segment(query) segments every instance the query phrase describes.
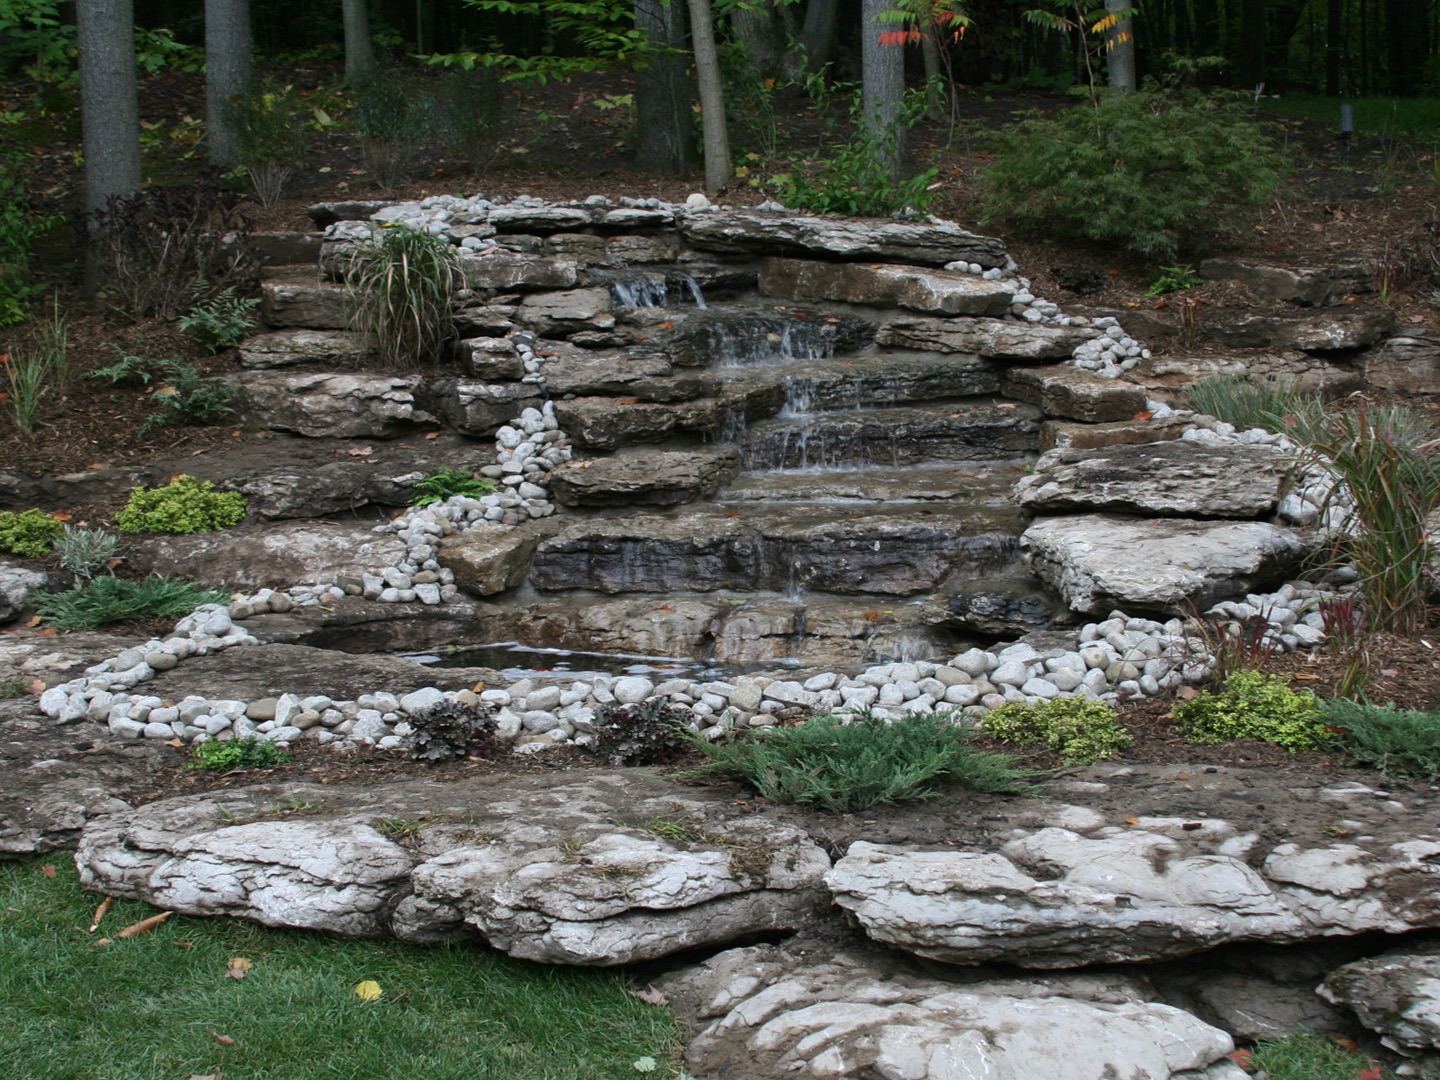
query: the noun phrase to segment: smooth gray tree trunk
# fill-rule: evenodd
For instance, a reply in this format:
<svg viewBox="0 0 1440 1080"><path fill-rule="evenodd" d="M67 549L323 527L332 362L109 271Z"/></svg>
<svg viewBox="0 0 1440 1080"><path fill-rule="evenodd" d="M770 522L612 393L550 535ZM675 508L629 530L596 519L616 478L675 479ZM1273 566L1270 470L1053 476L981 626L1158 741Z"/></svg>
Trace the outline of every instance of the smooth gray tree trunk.
<svg viewBox="0 0 1440 1080"><path fill-rule="evenodd" d="M812 73L819 72L830 60L833 54L837 23L837 0L809 0L800 34L800 40L805 56L805 69Z"/></svg>
<svg viewBox="0 0 1440 1080"><path fill-rule="evenodd" d="M637 121L637 165L642 170L666 176L679 176L691 171L695 163L694 134L687 61L679 50L684 48L686 34L685 9L678 3L655 0L634 0L634 17L637 28L645 32L663 53L637 74L635 101Z"/></svg>
<svg viewBox="0 0 1440 1080"><path fill-rule="evenodd" d="M773 77L781 74L785 47L784 26L771 0L753 0L750 4L733 8L730 13L730 21L733 34L743 47L750 65L760 77Z"/></svg>
<svg viewBox="0 0 1440 1080"><path fill-rule="evenodd" d="M76 0L78 54L81 88L82 128L85 180L85 208L88 214L105 208L108 198L138 191L142 181L132 0Z"/></svg>
<svg viewBox="0 0 1440 1080"><path fill-rule="evenodd" d="M1135 59L1135 42L1132 19L1127 17L1108 30L1105 34L1108 82L1112 89L1119 93L1132 93L1136 88ZM1135 6L1133 0L1106 0L1106 11L1112 14Z"/></svg>
<svg viewBox="0 0 1440 1080"><path fill-rule="evenodd" d="M879 157L886 172L892 179L899 180L905 157L904 132L900 123L904 89L904 51L901 46L880 44L880 35L893 27L877 17L892 7L890 0L862 0L862 118L865 136Z"/></svg>
<svg viewBox="0 0 1440 1080"><path fill-rule="evenodd" d="M206 91L208 160L213 165L227 169L237 164L236 138L230 119L229 102L252 91L252 71L251 60L252 42L249 0L205 0L205 21Z"/></svg>
<svg viewBox="0 0 1440 1080"><path fill-rule="evenodd" d="M342 0L342 15L344 39L346 82L353 87L363 85L373 77L375 68L374 54L369 25L367 0Z"/></svg>
<svg viewBox="0 0 1440 1080"><path fill-rule="evenodd" d="M703 134L705 186L708 193L716 194L730 182L733 173L728 142L723 91L714 36L712 13L710 0L687 0L691 23L692 42L701 106Z"/></svg>

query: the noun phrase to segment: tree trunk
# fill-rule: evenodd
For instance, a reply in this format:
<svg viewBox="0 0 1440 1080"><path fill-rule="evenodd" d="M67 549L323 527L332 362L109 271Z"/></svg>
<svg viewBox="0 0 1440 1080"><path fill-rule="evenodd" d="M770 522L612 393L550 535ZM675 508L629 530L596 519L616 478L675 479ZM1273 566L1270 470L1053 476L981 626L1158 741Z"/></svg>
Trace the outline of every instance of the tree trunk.
<svg viewBox="0 0 1440 1080"><path fill-rule="evenodd" d="M784 28L770 0L753 0L750 4L734 7L730 13L730 21L733 34L742 46L749 64L760 78L780 76L782 70L785 45Z"/></svg>
<svg viewBox="0 0 1440 1080"><path fill-rule="evenodd" d="M134 193L142 186L132 0L77 0L76 9L82 116L82 139L85 173L85 208L88 214L104 209L109 197Z"/></svg>
<svg viewBox="0 0 1440 1080"><path fill-rule="evenodd" d="M864 134L886 173L893 180L899 180L905 156L905 141L900 119L904 89L904 53L902 47L881 45L880 37L889 27L877 17L891 8L890 0L862 0L862 119Z"/></svg>
<svg viewBox="0 0 1440 1080"><path fill-rule="evenodd" d="M693 49L700 97L703 133L705 184L708 193L716 194L729 183L732 173L722 85L714 35L710 0L687 0L691 23Z"/></svg>
<svg viewBox="0 0 1440 1080"><path fill-rule="evenodd" d="M1340 95L1340 87L1341 56L1343 44L1342 0L1327 0L1325 75L1325 94L1333 98Z"/></svg>
<svg viewBox="0 0 1440 1080"><path fill-rule="evenodd" d="M806 9L800 39L805 56L805 70L812 73L819 72L830 60L833 54L837 23L837 0L809 0Z"/></svg>
<svg viewBox="0 0 1440 1080"><path fill-rule="evenodd" d="M1264 0L1243 0L1241 12L1241 77L1247 90L1252 90L1265 82L1265 9Z"/></svg>
<svg viewBox="0 0 1440 1080"><path fill-rule="evenodd" d="M1132 19L1127 17L1115 24L1105 34L1108 80L1112 89L1121 94L1132 93L1136 88L1135 61L1135 39ZM1105 0L1107 13L1114 13L1133 6L1130 0Z"/></svg>
<svg viewBox="0 0 1440 1080"><path fill-rule="evenodd" d="M375 66L374 55L369 26L367 0L342 0L342 13L344 36L346 82L353 87L363 85L373 77Z"/></svg>
<svg viewBox="0 0 1440 1080"><path fill-rule="evenodd" d="M251 32L249 0L205 0L205 40L208 161L217 167L228 168L236 164L236 141L230 118L230 100L251 91Z"/></svg>
<svg viewBox="0 0 1440 1080"><path fill-rule="evenodd" d="M680 5L657 0L634 0L635 25L648 35L661 54L637 75L635 99L637 119L637 165L642 170L666 176L678 176L689 172L694 166L693 126L687 64L681 54L671 51L683 48L685 37L684 9Z"/></svg>

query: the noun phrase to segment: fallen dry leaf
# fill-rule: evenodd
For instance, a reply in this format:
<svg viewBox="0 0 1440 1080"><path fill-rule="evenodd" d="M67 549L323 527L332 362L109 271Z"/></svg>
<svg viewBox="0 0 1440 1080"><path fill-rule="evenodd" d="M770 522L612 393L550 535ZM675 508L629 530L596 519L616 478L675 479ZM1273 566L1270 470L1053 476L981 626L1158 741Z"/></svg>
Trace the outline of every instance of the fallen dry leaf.
<svg viewBox="0 0 1440 1080"><path fill-rule="evenodd" d="M61 522L68 522L72 520L72 515L67 511L60 509L52 512L50 516L54 520Z"/></svg>
<svg viewBox="0 0 1440 1080"><path fill-rule="evenodd" d="M212 1032L212 1036L216 1042L222 1045L233 1045L235 1042L234 1038L216 1032Z"/></svg>
<svg viewBox="0 0 1440 1080"><path fill-rule="evenodd" d="M1357 1073L1354 1080L1382 1080L1382 1069L1378 1066L1372 1066Z"/></svg>
<svg viewBox="0 0 1440 1080"><path fill-rule="evenodd" d="M26 627L34 627L39 625L42 620L40 615L34 615L25 623Z"/></svg>
<svg viewBox="0 0 1440 1080"><path fill-rule="evenodd" d="M235 979L243 979L248 975L253 966L252 961L244 957L231 957L228 962L228 967L224 977Z"/></svg>
<svg viewBox="0 0 1440 1080"><path fill-rule="evenodd" d="M56 877L56 870L54 866L50 864L41 865L41 871L47 878L52 879Z"/></svg>
<svg viewBox="0 0 1440 1080"><path fill-rule="evenodd" d="M1124 823L1130 825L1139 825L1139 819L1134 817L1128 817L1124 819Z"/></svg>
<svg viewBox="0 0 1440 1080"><path fill-rule="evenodd" d="M427 432L424 437L428 440L434 440L439 438L440 432L438 431L434 431L430 432Z"/></svg>
<svg viewBox="0 0 1440 1080"><path fill-rule="evenodd" d="M148 933L166 921L174 912L166 911L135 923L123 929L115 935L116 939L131 939Z"/></svg>
<svg viewBox="0 0 1440 1080"><path fill-rule="evenodd" d="M630 991L631 995L647 1004L655 1006L664 1006L668 1004L668 997L662 992L650 987Z"/></svg>
<svg viewBox="0 0 1440 1080"><path fill-rule="evenodd" d="M379 1000L384 993L377 982L370 980L365 980L355 985L353 993L361 1000L367 1002L373 1002Z"/></svg>
<svg viewBox="0 0 1440 1080"><path fill-rule="evenodd" d="M47 688L46 683L42 680L37 678L30 681L26 686L27 692L38 695L43 693Z"/></svg>
<svg viewBox="0 0 1440 1080"><path fill-rule="evenodd" d="M92 917L92 922L88 930L89 933L94 933L98 928L103 919L110 909L113 903L113 898L105 897L96 909Z"/></svg>
<svg viewBox="0 0 1440 1080"><path fill-rule="evenodd" d="M1226 1056L1231 1060L1239 1067L1247 1072L1253 1072L1254 1068L1252 1062L1252 1052L1248 1049L1241 1048L1234 1051Z"/></svg>
<svg viewBox="0 0 1440 1080"><path fill-rule="evenodd" d="M373 447L368 446L351 448L346 451L347 455L352 456L366 456L373 453Z"/></svg>

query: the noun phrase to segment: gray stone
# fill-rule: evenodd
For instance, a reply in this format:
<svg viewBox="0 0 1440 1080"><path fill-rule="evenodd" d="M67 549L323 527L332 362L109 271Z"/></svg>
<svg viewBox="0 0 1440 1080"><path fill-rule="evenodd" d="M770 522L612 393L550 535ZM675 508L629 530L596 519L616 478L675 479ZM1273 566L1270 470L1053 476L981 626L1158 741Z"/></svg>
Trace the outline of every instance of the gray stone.
<svg viewBox="0 0 1440 1080"><path fill-rule="evenodd" d="M396 434L419 425L434 426L437 419L416 406L417 379L374 374L247 372L230 378L241 398L241 408L247 420L265 427L313 437L378 437Z"/></svg>
<svg viewBox="0 0 1440 1080"><path fill-rule="evenodd" d="M1351 1008L1367 1028L1381 1035L1384 1044L1398 1051L1440 1050L1440 946L1432 941L1413 948L1401 948L1342 966L1326 977L1318 992L1328 1001Z"/></svg>
<svg viewBox="0 0 1440 1080"><path fill-rule="evenodd" d="M1362 354L1355 363L1370 385L1400 394L1440 395L1440 338L1415 334L1391 337L1377 347Z"/></svg>
<svg viewBox="0 0 1440 1080"><path fill-rule="evenodd" d="M1130 421L1146 409L1146 395L1144 389L1116 379L1101 376L1072 365L1057 365L1043 368L1013 368L1008 371L1003 388L1006 395L1040 407L1048 416L1096 423Z"/></svg>
<svg viewBox="0 0 1440 1080"><path fill-rule="evenodd" d="M560 529L559 521L548 519L511 527L484 527L471 529L446 539L437 556L440 565L454 574L454 582L460 589L478 596L490 596L518 586L524 581L537 548Z"/></svg>
<svg viewBox="0 0 1440 1080"><path fill-rule="evenodd" d="M1003 281L986 281L974 275L938 270L921 270L911 266L822 262L793 259L772 258L764 260L760 275L760 289L763 295L794 301L831 300L883 307L898 307L930 315L1001 316L1009 309L1014 287Z"/></svg>
<svg viewBox="0 0 1440 1080"><path fill-rule="evenodd" d="M739 453L732 447L709 447L698 450L625 450L611 457L573 461L555 471L551 478L556 500L564 506L646 505L671 506L708 498L722 485L734 477L739 467Z"/></svg>
<svg viewBox="0 0 1440 1080"><path fill-rule="evenodd" d="M249 369L270 369L286 367L313 367L331 369L351 369L361 365L376 355L375 350L367 346L359 334L337 330L290 329L261 334L245 339L239 346L240 365Z"/></svg>
<svg viewBox="0 0 1440 1080"><path fill-rule="evenodd" d="M1198 271L1204 278L1238 280L1250 287L1260 299L1321 306L1337 302L1348 295L1374 292L1373 275L1366 266L1352 265L1317 268L1295 268L1249 263L1231 259L1209 258L1199 264Z"/></svg>
<svg viewBox="0 0 1440 1080"><path fill-rule="evenodd" d="M966 353L1004 361L1036 361L1069 359L1077 346L1097 335L1094 329L1050 326L986 318L948 320L929 318L895 318L880 328L876 340L879 345L952 353Z"/></svg>

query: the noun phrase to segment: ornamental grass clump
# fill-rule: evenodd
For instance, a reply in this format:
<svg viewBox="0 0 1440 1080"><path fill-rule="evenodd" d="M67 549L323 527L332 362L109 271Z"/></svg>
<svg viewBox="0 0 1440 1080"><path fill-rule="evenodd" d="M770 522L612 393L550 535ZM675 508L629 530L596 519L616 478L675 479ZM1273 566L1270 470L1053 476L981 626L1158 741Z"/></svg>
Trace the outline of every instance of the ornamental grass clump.
<svg viewBox="0 0 1440 1080"><path fill-rule="evenodd" d="M778 803L800 804L835 813L857 812L878 804L915 802L934 797L943 787L953 785L984 792L1016 793L1031 773L1014 768L1011 756L977 751L970 745L974 732L953 722L948 716L911 713L892 722L872 714L820 716L794 727L773 727L714 744L696 735L691 743L712 761L688 772L693 775L722 775L747 783L761 795Z"/></svg>
<svg viewBox="0 0 1440 1080"><path fill-rule="evenodd" d="M380 229L352 258L346 277L352 308L351 326L378 352L382 363L407 372L439 357L445 345L455 337L455 326L449 298L463 283L456 249L444 238L398 226Z"/></svg>
<svg viewBox="0 0 1440 1080"><path fill-rule="evenodd" d="M985 735L1019 745L1040 745L1059 756L1063 764L1090 764L1112 756L1132 743L1132 736L1118 721L1114 708L1106 702L1078 697L1064 698L1057 697L1046 701L1011 702L989 713L982 722L981 729Z"/></svg>
<svg viewBox="0 0 1440 1080"><path fill-rule="evenodd" d="M133 491L125 507L116 514L116 526L123 532L158 532L183 534L222 529L236 524L245 517L248 501L241 493L217 491L212 481L203 481L181 473L172 483L151 489L141 486Z"/></svg>
<svg viewBox="0 0 1440 1080"><path fill-rule="evenodd" d="M1220 743L1243 739L1252 739L1275 743L1292 752L1329 749L1335 745L1335 734L1326 724L1319 700L1310 692L1293 690L1282 676L1264 674L1257 671L1238 671L1228 677L1217 691L1203 691L1189 700L1177 704L1174 711L1180 733L1188 741L1199 743Z"/></svg>

